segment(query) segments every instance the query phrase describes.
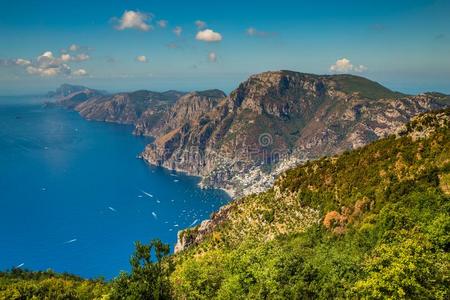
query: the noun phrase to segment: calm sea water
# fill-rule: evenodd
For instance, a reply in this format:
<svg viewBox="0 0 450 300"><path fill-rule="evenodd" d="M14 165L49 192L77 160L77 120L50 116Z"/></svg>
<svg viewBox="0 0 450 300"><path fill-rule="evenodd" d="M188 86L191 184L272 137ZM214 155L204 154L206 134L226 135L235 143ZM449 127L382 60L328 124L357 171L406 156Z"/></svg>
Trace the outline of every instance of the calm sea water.
<svg viewBox="0 0 450 300"><path fill-rule="evenodd" d="M149 141L147 138L132 136L132 127L100 122L90 122L81 118L77 113L60 108L43 108L40 99L25 97L0 97L0 270L20 265L33 270L53 269L59 272L65 271L88 277L102 276L109 278L116 276L120 270L129 270L129 257L133 250L135 240L146 242L154 238L159 238L173 247L178 230L209 217L210 213L230 200L224 192L217 190L201 190L197 186L198 179L151 166L135 157Z"/></svg>

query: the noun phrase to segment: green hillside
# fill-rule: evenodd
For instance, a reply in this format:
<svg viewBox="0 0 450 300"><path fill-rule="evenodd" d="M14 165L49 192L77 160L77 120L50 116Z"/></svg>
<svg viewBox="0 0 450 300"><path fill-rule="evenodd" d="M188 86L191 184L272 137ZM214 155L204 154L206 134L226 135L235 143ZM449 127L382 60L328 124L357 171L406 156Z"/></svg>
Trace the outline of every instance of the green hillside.
<svg viewBox="0 0 450 300"><path fill-rule="evenodd" d="M341 298L447 299L449 290L450 202L450 111L438 114L427 114L413 121L399 137L391 137L337 157L323 158L291 170L279 179L272 190L265 193L244 198L230 205L226 220L217 225L213 232L205 236L202 242L174 257L176 264L171 280L177 298L196 299L318 299ZM195 235L195 229L185 233Z"/></svg>
<svg viewBox="0 0 450 300"><path fill-rule="evenodd" d="M332 75L331 78L338 83L339 89L349 94L357 92L363 97L370 99L397 98L405 97L406 95L401 93L392 91L378 83L367 79L366 78L352 75Z"/></svg>
<svg viewBox="0 0 450 300"><path fill-rule="evenodd" d="M89 281L66 275L31 273L16 270L0 274L0 299L32 299L32 295L40 299L317 299L448 299L450 295L450 110L418 116L398 134L353 151L332 157L325 157L290 170L278 178L273 188L267 192L242 198L234 201L212 216L209 230L199 227L184 231L182 237L192 242L191 246L175 255L168 256L168 247L155 240L148 245L136 244L136 251L130 260L132 268L131 273L123 273L111 282ZM151 262L152 253L157 259Z"/></svg>

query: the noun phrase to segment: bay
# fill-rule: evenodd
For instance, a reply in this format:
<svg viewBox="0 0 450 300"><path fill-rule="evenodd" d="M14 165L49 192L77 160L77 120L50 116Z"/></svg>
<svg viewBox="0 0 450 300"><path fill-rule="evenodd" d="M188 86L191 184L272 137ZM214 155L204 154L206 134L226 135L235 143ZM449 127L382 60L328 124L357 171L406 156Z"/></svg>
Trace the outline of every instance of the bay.
<svg viewBox="0 0 450 300"><path fill-rule="evenodd" d="M0 97L0 266L2 270L23 264L23 268L38 270L52 269L59 272L68 272L91 278L101 276L109 279L117 275L121 270L129 270L129 258L133 250L135 241L147 242L154 238L159 238L173 248L178 230L200 222L209 217L211 213L230 200L227 194L219 190L202 190L197 185L199 179L148 165L136 157L151 140L145 137L132 136L132 126L83 120L76 112L57 107L43 108L42 99L34 97Z"/></svg>

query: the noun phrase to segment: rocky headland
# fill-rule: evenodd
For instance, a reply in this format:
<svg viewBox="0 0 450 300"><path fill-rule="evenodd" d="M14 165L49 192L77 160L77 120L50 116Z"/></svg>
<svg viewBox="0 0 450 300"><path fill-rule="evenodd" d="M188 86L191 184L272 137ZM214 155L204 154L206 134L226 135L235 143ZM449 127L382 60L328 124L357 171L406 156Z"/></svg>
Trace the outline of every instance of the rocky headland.
<svg viewBox="0 0 450 300"><path fill-rule="evenodd" d="M52 95L57 103L77 111L86 119L135 125L134 134L153 136L155 140L145 148L140 156L149 163L201 177L201 186L225 189L234 197L263 191L272 185L275 178L285 170L306 161L360 147L395 132L413 117L424 112L445 108L450 105L450 96L438 93L425 93L418 95L408 95L392 91L366 78L350 75L318 75L287 71L274 71L253 75L228 95L219 90L196 91L188 93L173 91L159 93L145 90L127 93L108 94L104 92L78 86L64 85Z"/></svg>

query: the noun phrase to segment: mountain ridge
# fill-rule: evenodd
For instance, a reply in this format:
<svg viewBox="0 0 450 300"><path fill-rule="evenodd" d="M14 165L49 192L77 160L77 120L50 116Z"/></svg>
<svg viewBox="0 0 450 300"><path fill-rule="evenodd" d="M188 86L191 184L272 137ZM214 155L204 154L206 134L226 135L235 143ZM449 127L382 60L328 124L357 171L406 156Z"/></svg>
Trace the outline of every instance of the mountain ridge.
<svg viewBox="0 0 450 300"><path fill-rule="evenodd" d="M81 92L82 98L76 93L64 97L62 104L78 111L87 119L131 124L135 125L134 134L154 136L155 140L144 149L140 156L148 163L202 177L200 186L221 188L233 195L244 195L265 190L272 184L276 176L284 170L324 154L331 155L350 149L354 149L393 133L398 127L408 122L411 117L427 111L444 108L450 105L450 96L435 92L425 93L414 96L392 91L369 79L353 75L319 75L284 70L265 72L251 76L228 95L219 90L211 90L187 93L168 91L169 98L160 93L141 91L105 95Z"/></svg>
<svg viewBox="0 0 450 300"><path fill-rule="evenodd" d="M409 118L420 113L445 107L450 104L448 95L443 101L441 96L426 94L411 96L391 91L374 82L364 78L351 75L319 75L300 73L292 71L276 71L252 75L212 109L195 120L188 119L168 136L156 137L155 142L147 146L142 155L149 163L203 177L202 186L219 187L238 195L261 191L268 187L280 170L307 160L316 158L322 154L333 154L361 146L391 133L399 126L407 122ZM364 87L360 91L356 90L357 82ZM381 95L391 98L375 98Z"/></svg>

